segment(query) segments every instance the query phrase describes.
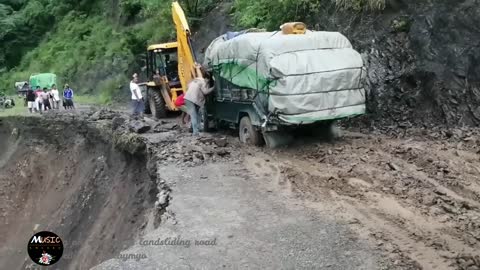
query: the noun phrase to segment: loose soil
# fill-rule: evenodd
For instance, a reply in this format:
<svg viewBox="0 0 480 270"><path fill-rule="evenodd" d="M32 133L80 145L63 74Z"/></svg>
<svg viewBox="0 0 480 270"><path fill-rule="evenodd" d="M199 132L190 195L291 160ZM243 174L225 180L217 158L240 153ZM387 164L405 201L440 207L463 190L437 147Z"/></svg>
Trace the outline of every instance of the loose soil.
<svg viewBox="0 0 480 270"><path fill-rule="evenodd" d="M273 180L271 184L277 190L297 199L310 207L330 215L342 222L346 222L361 235L372 240L377 245L389 254L395 265L416 269L480 269L480 150L478 133L448 139L437 138L439 133L423 134L400 138L382 135L367 135L360 133L349 133L333 144L326 143L302 145L279 151L265 151L247 156L245 162L259 175L269 175Z"/></svg>

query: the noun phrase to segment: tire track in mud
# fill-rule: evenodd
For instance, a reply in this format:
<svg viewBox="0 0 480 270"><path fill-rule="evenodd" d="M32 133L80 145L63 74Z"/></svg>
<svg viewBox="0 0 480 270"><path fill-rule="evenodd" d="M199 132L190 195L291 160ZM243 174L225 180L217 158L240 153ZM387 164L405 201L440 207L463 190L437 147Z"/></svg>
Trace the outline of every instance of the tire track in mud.
<svg viewBox="0 0 480 270"><path fill-rule="evenodd" d="M388 254L394 263L402 269L480 269L480 202L479 198L480 174L480 158L477 147L456 142L434 141L416 137L404 139L394 139L382 136L349 135L334 144L323 144L306 146L274 151L267 150L254 156L247 156L245 162L257 175L271 175L272 182L268 184L285 195L302 201L305 205L330 214L336 219L350 224L361 236L369 238Z"/></svg>

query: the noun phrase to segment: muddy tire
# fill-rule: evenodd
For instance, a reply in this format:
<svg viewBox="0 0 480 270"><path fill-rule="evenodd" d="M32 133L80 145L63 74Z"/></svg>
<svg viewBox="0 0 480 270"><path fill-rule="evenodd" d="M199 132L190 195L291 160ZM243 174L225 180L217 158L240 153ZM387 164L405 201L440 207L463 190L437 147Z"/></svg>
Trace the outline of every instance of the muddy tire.
<svg viewBox="0 0 480 270"><path fill-rule="evenodd" d="M320 125L315 128L315 134L321 138L322 139L329 141L333 141L341 137L341 133L340 130L335 121L326 121Z"/></svg>
<svg viewBox="0 0 480 270"><path fill-rule="evenodd" d="M148 96L144 107L144 113L147 114L151 114L150 106L149 102L149 99Z"/></svg>
<svg viewBox="0 0 480 270"><path fill-rule="evenodd" d="M154 90L152 90L147 88L147 91L145 93L142 91L141 90L143 97L144 95L145 100L144 109L144 114L151 114L151 112L149 102L149 92Z"/></svg>
<svg viewBox="0 0 480 270"><path fill-rule="evenodd" d="M149 89L149 93L148 100L150 110L153 117L158 118L165 118L167 115L166 105L164 100L159 90L153 89Z"/></svg>
<svg viewBox="0 0 480 270"><path fill-rule="evenodd" d="M250 119L248 116L244 116L240 121L239 128L239 138L242 143L251 145L258 146L262 145L263 141L262 140L261 132L255 129L255 128L252 124Z"/></svg>
<svg viewBox="0 0 480 270"><path fill-rule="evenodd" d="M267 132L263 133L263 137L268 148L276 148L284 146L286 146L292 143L294 138L292 134L286 131L278 132L280 131L275 131L271 132Z"/></svg>

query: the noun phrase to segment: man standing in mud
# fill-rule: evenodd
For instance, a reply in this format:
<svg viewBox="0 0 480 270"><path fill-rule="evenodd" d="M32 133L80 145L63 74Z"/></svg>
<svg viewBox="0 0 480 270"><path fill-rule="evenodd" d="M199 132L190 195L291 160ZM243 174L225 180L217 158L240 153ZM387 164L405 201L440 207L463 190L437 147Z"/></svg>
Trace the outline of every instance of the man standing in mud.
<svg viewBox="0 0 480 270"><path fill-rule="evenodd" d="M142 94L140 88L137 83L138 83L138 75L135 73L132 77L132 79L130 83L131 99L132 107L132 112L133 116L137 116L138 114L141 118L143 117L144 107L144 102Z"/></svg>
<svg viewBox="0 0 480 270"><path fill-rule="evenodd" d="M199 63L195 63L195 68L197 76L188 84L188 89L186 93L184 98L186 107L191 120L192 132L194 136L199 136L200 113L200 109L204 107L205 103L205 98L208 94L212 92L214 88L209 85L211 77Z"/></svg>

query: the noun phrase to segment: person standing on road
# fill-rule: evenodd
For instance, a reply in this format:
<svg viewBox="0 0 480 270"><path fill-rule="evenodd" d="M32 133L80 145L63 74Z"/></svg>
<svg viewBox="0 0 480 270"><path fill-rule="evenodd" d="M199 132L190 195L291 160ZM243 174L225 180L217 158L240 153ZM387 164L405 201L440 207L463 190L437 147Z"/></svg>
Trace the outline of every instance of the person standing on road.
<svg viewBox="0 0 480 270"><path fill-rule="evenodd" d="M50 96L48 92L47 94L47 87L43 88L43 93L41 95L43 106L45 111L53 109L51 107L50 100Z"/></svg>
<svg viewBox="0 0 480 270"><path fill-rule="evenodd" d="M140 115L138 116L143 117L144 107L144 100L142 95L141 90L138 84L138 75L135 73L132 77L132 79L130 83L131 99L132 107L132 115L135 116Z"/></svg>
<svg viewBox="0 0 480 270"><path fill-rule="evenodd" d="M65 109L74 109L73 97L74 97L73 91L69 86L68 84L65 84L63 95L64 99L64 105Z"/></svg>
<svg viewBox="0 0 480 270"><path fill-rule="evenodd" d="M41 96L42 92L39 85L38 87L37 85L35 93L36 97L35 104L37 105L35 106L36 110L37 111L41 113L42 111L43 104L42 102L42 98Z"/></svg>
<svg viewBox="0 0 480 270"><path fill-rule="evenodd" d="M52 105L53 109L59 109L59 105L60 101L59 92L55 84L53 84L50 92L52 96Z"/></svg>
<svg viewBox="0 0 480 270"><path fill-rule="evenodd" d="M184 98L186 107L191 120L192 130L194 136L199 136L199 126L200 114L199 110L204 107L205 103L205 96L213 91L214 87L209 88L209 84L210 76L197 62L195 66L197 77L191 81L188 85L187 91Z"/></svg>
<svg viewBox="0 0 480 270"><path fill-rule="evenodd" d="M30 113L34 113L33 112L35 108L35 103L36 97L34 92L32 91L34 90L29 89L26 96L27 104L28 109Z"/></svg>
<svg viewBox="0 0 480 270"><path fill-rule="evenodd" d="M26 82L25 82L21 89L22 93L21 95L24 97L25 106L28 106L28 102L26 97L27 97L28 92L31 90L28 83Z"/></svg>

